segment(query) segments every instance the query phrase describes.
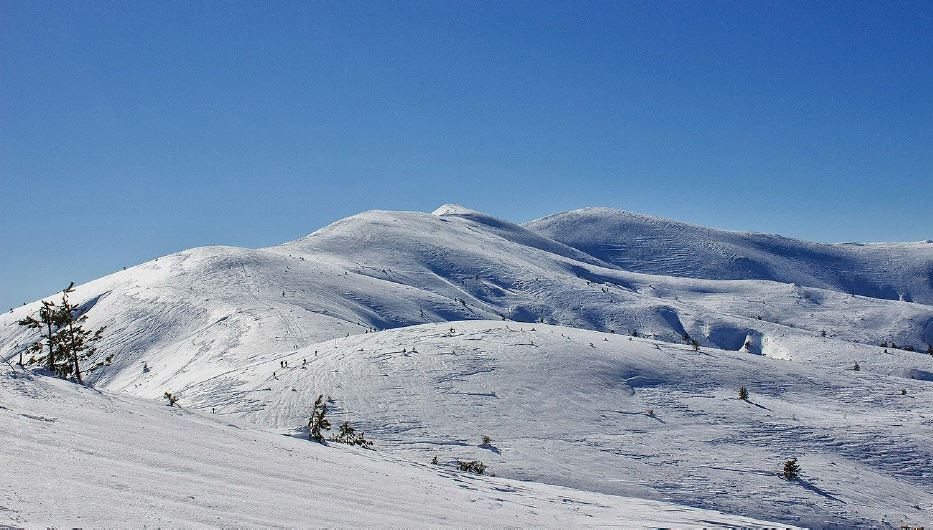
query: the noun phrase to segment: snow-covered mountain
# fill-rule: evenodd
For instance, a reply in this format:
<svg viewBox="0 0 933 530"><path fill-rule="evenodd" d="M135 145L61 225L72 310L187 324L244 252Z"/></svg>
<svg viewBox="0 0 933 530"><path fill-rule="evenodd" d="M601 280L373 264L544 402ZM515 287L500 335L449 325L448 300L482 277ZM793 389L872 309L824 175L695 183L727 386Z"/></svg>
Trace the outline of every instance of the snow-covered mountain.
<svg viewBox="0 0 933 530"><path fill-rule="evenodd" d="M339 221L298 240L269 248L203 247L168 255L78 286L73 298L82 302L90 326L107 325L100 355L116 353L114 364L92 381L107 394L156 399L170 389L186 410L249 421L260 428L288 432L307 421L308 406L318 391L336 398L337 412L370 432L381 452L405 460L480 458L500 475L606 494L656 499L788 524L841 526L925 521L933 512L930 440L933 420L924 406L933 396L933 356L921 353L933 340L933 306L924 298L933 264L929 244L875 245L852 250L853 284L833 280L844 267L824 256L843 255L850 246L816 245L770 236L736 235L730 251L723 250L727 233L709 230L693 252L719 255L723 270L687 254L687 239L666 235L672 248L666 264L651 264L659 244L644 227L639 240L573 211L521 226L458 206L446 205L432 213L369 211ZM34 337L14 322L38 309L39 301L0 315L0 357L13 361ZM753 247L742 238L780 241L794 252L761 251L753 257L769 275L749 280L721 256L747 257ZM807 480L792 484L779 480L776 467L791 455L801 457ZM640 268L584 242L626 240ZM741 384L753 393L750 403L734 399ZM901 298L882 296L885 276ZM476 447L482 434L493 437L492 447ZM882 341L917 351L878 346Z"/></svg>
<svg viewBox="0 0 933 530"><path fill-rule="evenodd" d="M885 340L922 350L933 341L933 308L927 305L863 297L835 291L767 281L719 281L631 273L507 222L449 205L433 213L369 211L335 223L297 241L263 249L204 247L166 256L79 286L76 293L90 311L91 323L109 326L103 349L120 352L117 370L111 370L102 383L121 391L130 382L121 378L122 369L134 373L140 362L164 363L163 377L184 385L193 364L218 373L264 357L349 334L428 323L472 319L490 319L538 322L626 334L636 333L676 342L688 336L704 345L736 350L748 347L752 352L775 356L792 355L782 341L789 335L822 336L875 346ZM13 323L38 308L37 301L0 316L0 356L14 356L30 339L28 332Z"/></svg>
<svg viewBox="0 0 933 530"><path fill-rule="evenodd" d="M608 208L587 208L552 215L523 225L529 230L631 271L684 277L718 279L764 279L841 291L871 297L933 304L933 241L911 243L839 244L819 244L774 235L720 230Z"/></svg>

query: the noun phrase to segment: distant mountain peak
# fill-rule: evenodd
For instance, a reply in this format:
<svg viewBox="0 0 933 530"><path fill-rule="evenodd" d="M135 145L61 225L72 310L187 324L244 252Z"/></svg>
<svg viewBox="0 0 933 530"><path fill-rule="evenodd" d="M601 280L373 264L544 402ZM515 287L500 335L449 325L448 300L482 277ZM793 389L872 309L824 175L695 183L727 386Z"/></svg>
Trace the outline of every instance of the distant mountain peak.
<svg viewBox="0 0 933 530"><path fill-rule="evenodd" d="M454 203L449 203L441 206L432 212L432 215L438 216L453 215L461 216L468 215L483 215L482 212L470 209Z"/></svg>

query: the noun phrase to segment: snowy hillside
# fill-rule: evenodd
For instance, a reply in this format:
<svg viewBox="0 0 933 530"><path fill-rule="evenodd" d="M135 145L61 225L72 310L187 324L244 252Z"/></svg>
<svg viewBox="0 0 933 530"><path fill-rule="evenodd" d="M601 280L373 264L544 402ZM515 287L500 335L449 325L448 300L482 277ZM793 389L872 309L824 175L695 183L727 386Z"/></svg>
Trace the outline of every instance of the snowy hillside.
<svg viewBox="0 0 933 530"><path fill-rule="evenodd" d="M933 242L862 244L817 244L774 235L719 230L607 208L587 208L553 215L523 225L531 231L560 242L631 271L685 277L716 279L764 279L835 290L873 297L933 304Z"/></svg>
<svg viewBox="0 0 933 530"><path fill-rule="evenodd" d="M120 351L116 368L102 377L107 388L133 391L120 373L135 373L143 362L162 367L158 384L195 382L206 372L216 374L324 340L381 329L466 319L502 319L553 324L627 334L634 332L680 343L685 334L704 345L739 350L748 342L751 352L787 356L786 336L827 336L851 342L876 345L886 340L924 350L933 340L933 308L927 305L876 299L774 282L702 280L626 272L512 224L470 211L448 206L434 215L411 212L367 212L339 221L298 241L264 249L205 247L166 256L77 287L76 298L85 302L91 324L109 326L102 350ZM32 337L14 322L38 309L38 301L0 316L0 357L15 358Z"/></svg>
<svg viewBox="0 0 933 530"><path fill-rule="evenodd" d="M115 354L114 365L89 378L102 395L44 379L7 377L6 386L28 394L58 396L69 406L118 403L120 422L154 422L187 442L245 432L235 443L204 448L241 455L264 453L260 439L290 452L298 441L253 430L245 423L287 434L305 422L316 391L334 397L337 411L373 436L380 458L400 459L383 475L410 477L430 485L438 473L446 481L454 458L481 458L497 475L598 493L651 499L785 523L816 526L895 525L933 519L933 420L928 405L933 397L933 356L922 353L933 341L933 306L924 297L922 271L933 267L928 244L859 247L815 245L769 236L737 235L727 250L721 232L709 230L692 251L721 257L697 260L685 239L643 232L623 255L665 274L631 271L619 252L603 252L581 243L619 235L584 223L574 229L580 212L561 214L523 227L451 204L430 213L371 211L343 219L298 240L269 248L203 247L165 256L76 287L73 299L82 303L90 326L107 326L99 355ZM0 314L0 358L14 362L35 337L15 322L38 310L39 301ZM768 279L747 280L732 266L754 246L742 237L785 242L796 249L793 260L769 246L754 256ZM784 459L797 456L806 480L790 484L776 476ZM486 519L440 519L422 511L403 514L423 524L487 524ZM169 520L206 524L212 513L177 506ZM35 416L58 417L55 401L18 401ZM166 390L178 395L189 416L138 399L159 400ZM280 482L281 491L306 491L311 477ZM607 511L588 522L610 521L618 504L600 500ZM552 491L544 488L526 506L546 506ZM377 457L344 451L355 467ZM893 289L915 303L881 295L888 280ZM741 384L752 393L749 403L736 398ZM647 520L670 521L661 506ZM541 521L513 506L519 521ZM840 271L851 271L852 285L840 283ZM30 522L42 514L17 507ZM442 469L422 469L436 455ZM483 434L492 436L492 446L477 447ZM271 514L254 521L287 522ZM217 476L244 472L234 465ZM9 389L4 399L26 399ZM166 456L175 470L180 454ZM672 246L663 262L660 244ZM682 521L701 521L691 510ZM496 485L478 489L493 496Z"/></svg>
<svg viewBox="0 0 933 530"><path fill-rule="evenodd" d="M557 526L606 525L691 526L759 526L773 523L659 502L611 496L559 487L458 473L447 467L399 461L383 454L337 446L326 447L304 440L272 434L240 421L218 418L140 400L100 393L67 382L29 376L0 364L0 465L3 471L0 486L0 525L113 527L154 525L175 527L208 526L490 526L543 524Z"/></svg>
<svg viewBox="0 0 933 530"><path fill-rule="evenodd" d="M747 353L707 349L569 328L490 321L471 321L419 326L328 341L187 386L172 386L185 407L250 421L289 432L301 425L317 392L334 398L338 418L349 420L374 440L379 450L415 461L479 459L498 475L612 494L650 498L807 526L924 522L933 518L933 417L928 405L933 399L933 356L904 352L884 353L873 347L852 348L829 338L796 343L808 356L785 361ZM778 476L785 458L800 457L806 481L790 484ZM133 377L143 388L160 374L136 372ZM752 395L748 403L738 399L738 387L745 385ZM493 438L489 446L480 445L484 434Z"/></svg>

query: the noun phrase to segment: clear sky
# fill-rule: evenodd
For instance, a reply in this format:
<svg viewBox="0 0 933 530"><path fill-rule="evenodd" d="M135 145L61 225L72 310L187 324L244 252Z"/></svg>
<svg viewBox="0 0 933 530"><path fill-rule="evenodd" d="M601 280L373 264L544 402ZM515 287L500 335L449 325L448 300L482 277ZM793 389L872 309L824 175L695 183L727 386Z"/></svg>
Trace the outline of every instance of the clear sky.
<svg viewBox="0 0 933 530"><path fill-rule="evenodd" d="M11 306L167 253L210 243L260 247L294 239L342 217L373 208L430 211L442 203L455 202L517 222L583 206L610 206L723 228L772 232L819 241L933 239L933 8L932 2L664 2L481 2L431 0L422 2L59 2L0 0L0 308Z"/></svg>

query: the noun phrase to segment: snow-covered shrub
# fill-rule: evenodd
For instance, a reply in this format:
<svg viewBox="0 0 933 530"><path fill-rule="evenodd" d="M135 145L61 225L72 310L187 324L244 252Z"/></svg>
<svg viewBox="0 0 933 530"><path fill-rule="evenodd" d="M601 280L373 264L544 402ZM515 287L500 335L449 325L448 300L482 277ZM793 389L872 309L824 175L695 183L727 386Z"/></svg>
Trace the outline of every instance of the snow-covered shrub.
<svg viewBox="0 0 933 530"><path fill-rule="evenodd" d="M358 432L345 420L340 426L338 433L334 436L333 441L344 444L369 448L372 446L372 442L365 439L363 432Z"/></svg>
<svg viewBox="0 0 933 530"><path fill-rule="evenodd" d="M457 464L460 471L464 471L482 475L484 474L487 466L479 461L462 461L458 460Z"/></svg>
<svg viewBox="0 0 933 530"><path fill-rule="evenodd" d="M791 458L785 461L783 469L783 478L786 480L791 481L799 479L800 468L798 464L796 458Z"/></svg>

